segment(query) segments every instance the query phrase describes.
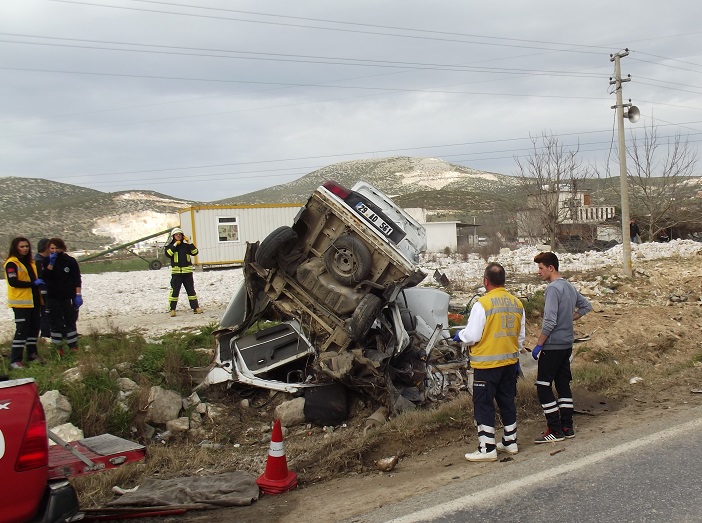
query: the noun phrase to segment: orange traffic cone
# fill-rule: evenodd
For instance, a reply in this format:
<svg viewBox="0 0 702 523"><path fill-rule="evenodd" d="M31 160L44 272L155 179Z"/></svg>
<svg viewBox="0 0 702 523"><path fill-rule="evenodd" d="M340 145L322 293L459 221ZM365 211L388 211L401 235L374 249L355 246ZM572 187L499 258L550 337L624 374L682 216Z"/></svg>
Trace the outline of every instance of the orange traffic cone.
<svg viewBox="0 0 702 523"><path fill-rule="evenodd" d="M265 471L256 481L261 491L267 494L281 494L297 486L297 474L291 471L288 471L281 428L279 419L276 419L273 426L270 445L266 467Z"/></svg>

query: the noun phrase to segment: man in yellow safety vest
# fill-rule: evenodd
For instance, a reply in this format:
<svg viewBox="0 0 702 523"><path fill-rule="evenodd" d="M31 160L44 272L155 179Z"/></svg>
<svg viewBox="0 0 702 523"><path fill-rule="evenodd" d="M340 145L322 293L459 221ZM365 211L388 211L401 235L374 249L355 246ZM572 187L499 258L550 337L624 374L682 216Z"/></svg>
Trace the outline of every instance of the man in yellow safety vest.
<svg viewBox="0 0 702 523"><path fill-rule="evenodd" d="M484 272L483 283L488 292L473 305L466 327L456 333L454 340L464 343L470 347L470 362L474 372L473 395L474 415L478 432L478 450L464 455L467 460L473 462L496 461L498 451L513 454L518 453L515 397L518 368L518 356L525 340L525 315L521 301L505 290L505 270L499 263L489 263ZM503 424L503 434L500 443L495 440L495 401L499 409Z"/></svg>

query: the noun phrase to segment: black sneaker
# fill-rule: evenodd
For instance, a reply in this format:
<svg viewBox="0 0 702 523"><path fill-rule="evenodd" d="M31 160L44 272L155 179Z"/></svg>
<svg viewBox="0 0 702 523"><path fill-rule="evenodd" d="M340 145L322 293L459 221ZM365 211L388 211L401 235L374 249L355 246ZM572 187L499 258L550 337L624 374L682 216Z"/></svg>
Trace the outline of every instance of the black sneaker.
<svg viewBox="0 0 702 523"><path fill-rule="evenodd" d="M535 443L538 444L557 442L564 441L565 437L562 432L553 432L549 429L541 435L541 436L535 439Z"/></svg>
<svg viewBox="0 0 702 523"><path fill-rule="evenodd" d="M564 438L571 439L575 437L575 433L573 428L564 426L563 429Z"/></svg>

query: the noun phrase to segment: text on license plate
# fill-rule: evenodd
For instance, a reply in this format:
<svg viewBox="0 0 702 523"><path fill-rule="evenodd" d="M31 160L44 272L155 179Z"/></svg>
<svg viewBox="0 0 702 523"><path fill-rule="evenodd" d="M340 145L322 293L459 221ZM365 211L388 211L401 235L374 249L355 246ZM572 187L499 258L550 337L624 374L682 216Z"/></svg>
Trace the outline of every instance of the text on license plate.
<svg viewBox="0 0 702 523"><path fill-rule="evenodd" d="M390 226L375 213L362 202L357 202L354 208L369 221L381 231L384 235L388 236L392 234L393 228Z"/></svg>

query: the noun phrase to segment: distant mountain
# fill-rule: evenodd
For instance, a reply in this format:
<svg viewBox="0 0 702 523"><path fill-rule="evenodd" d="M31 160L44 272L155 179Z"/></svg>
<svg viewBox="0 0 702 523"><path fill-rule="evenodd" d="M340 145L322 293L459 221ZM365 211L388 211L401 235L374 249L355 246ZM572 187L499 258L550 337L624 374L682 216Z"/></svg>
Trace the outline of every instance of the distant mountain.
<svg viewBox="0 0 702 523"><path fill-rule="evenodd" d="M469 223L499 222L499 218L492 216L494 209L513 208L521 198L515 177L513 177L452 164L436 158L391 157L379 159L367 159L336 163L310 173L294 181L235 197L224 199L212 203L233 205L240 204L305 203L315 188L331 178L349 188L359 181L369 182L393 198L396 203L403 207L417 207L427 209L430 220L459 221Z"/></svg>
<svg viewBox="0 0 702 523"><path fill-rule="evenodd" d="M11 240L14 236L26 236L31 240L34 248L37 240L43 237L59 236L66 241L70 250L88 249L93 250L116 244L129 242L178 224L177 210L196 203L149 191L127 191L108 193L68 184L33 178L4 177L0 181L0 256L5 257Z"/></svg>
<svg viewBox="0 0 702 523"><path fill-rule="evenodd" d="M0 257L4 257L11 238L20 235L27 236L34 244L41 237L60 236L67 242L70 250L96 250L135 240L178 224L177 210L200 203L184 200L150 191L126 191L109 193L42 179L7 177L0 180ZM403 207L424 207L434 214L434 219L466 221L473 222L497 208L511 204L518 196L513 177L463 167L434 158L391 157L342 162L319 169L289 183L209 203L225 205L250 204L305 203L316 187L331 179L351 188L359 179L368 182L384 191Z"/></svg>
<svg viewBox="0 0 702 523"><path fill-rule="evenodd" d="M500 174L477 170L453 164L434 158L390 157L391 158L357 160L333 164L312 172L294 181L238 196L212 202L219 204L252 204L305 202L316 187L331 179L349 187L362 180L370 183L395 199L418 193L426 194L439 191L443 194L466 191L485 194L489 194L516 187L514 178Z"/></svg>
<svg viewBox="0 0 702 523"><path fill-rule="evenodd" d="M455 165L436 158L397 157L357 160L333 164L314 171L292 182L234 197L207 203L226 205L292 203L305 203L317 186L328 180L334 180L349 188L361 180L371 183L393 198L402 207L418 207L426 209L429 221L457 221L481 225L480 233L489 236L497 233L508 234L514 227L514 212L524 206L525 199L516 177ZM201 202L188 201L151 191L127 191L108 193L43 179L10 177L0 179L0 259L6 255L12 237L21 235L29 237L34 247L38 238L59 236L66 240L70 250L96 250L136 240L178 224L178 210ZM615 177L602 179L596 178L582 181L579 188L590 194L594 204L619 206L619 179ZM690 181L695 192L702 184L702 179L696 178Z"/></svg>
<svg viewBox="0 0 702 523"><path fill-rule="evenodd" d="M336 163L310 173L294 181L243 195L207 203L222 205L304 203L317 186L332 178L348 188L361 180L371 183L389 195L402 207L418 207L427 209L429 221L457 221L480 225L481 234L505 233L514 220L514 212L524 205L524 196L515 177L468 168L434 158L391 157L379 159L367 159ZM60 236L66 240L71 250L97 250L107 246L130 242L178 224L177 210L202 202L188 201L149 191L128 191L109 193L46 180L10 177L0 179L0 258L5 255L11 238L17 235L28 236L34 243L41 237ZM600 205L618 205L618 179L587 180L580 188L593 195L593 203Z"/></svg>

